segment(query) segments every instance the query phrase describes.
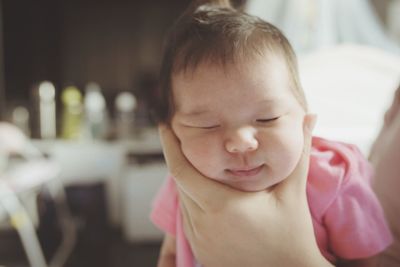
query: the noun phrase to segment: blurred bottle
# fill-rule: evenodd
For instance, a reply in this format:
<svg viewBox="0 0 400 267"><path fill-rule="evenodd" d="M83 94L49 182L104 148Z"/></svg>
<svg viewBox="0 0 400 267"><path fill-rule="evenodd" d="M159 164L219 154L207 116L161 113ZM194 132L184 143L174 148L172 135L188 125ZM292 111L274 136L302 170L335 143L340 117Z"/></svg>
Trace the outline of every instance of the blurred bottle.
<svg viewBox="0 0 400 267"><path fill-rule="evenodd" d="M63 109L61 129L61 137L65 139L77 139L81 137L82 133L81 128L83 111L82 102L82 95L78 88L74 86L67 86L63 91L61 96L61 100L63 105Z"/></svg>
<svg viewBox="0 0 400 267"><path fill-rule="evenodd" d="M11 119L12 123L20 129L25 135L29 137L31 134L29 124L30 115L28 110L26 107L22 106L18 106L14 108L12 112Z"/></svg>
<svg viewBox="0 0 400 267"><path fill-rule="evenodd" d="M122 92L117 95L115 100L116 116L115 114L116 128L116 133L118 138L123 139L128 139L132 137L135 129L135 111L137 104L136 97L132 93L128 92Z"/></svg>
<svg viewBox="0 0 400 267"><path fill-rule="evenodd" d="M84 137L92 139L102 139L107 137L108 131L109 121L109 117L104 96L101 92L100 86L96 83L90 82L92 83L88 83L85 89L84 108L85 119L84 124L85 131L84 132Z"/></svg>
<svg viewBox="0 0 400 267"><path fill-rule="evenodd" d="M43 81L39 86L38 90L39 100L39 115L40 137L44 139L52 139L56 137L56 115L55 92L55 87L51 82L47 81Z"/></svg>

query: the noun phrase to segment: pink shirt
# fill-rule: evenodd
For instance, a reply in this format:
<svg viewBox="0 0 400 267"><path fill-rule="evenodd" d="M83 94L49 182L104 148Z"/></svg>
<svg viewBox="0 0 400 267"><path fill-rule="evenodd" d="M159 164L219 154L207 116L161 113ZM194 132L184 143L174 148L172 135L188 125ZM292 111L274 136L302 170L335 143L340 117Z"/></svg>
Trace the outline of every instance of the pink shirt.
<svg viewBox="0 0 400 267"><path fill-rule="evenodd" d="M307 188L307 196L317 242L321 251L326 258L335 264L336 258L347 259L356 259L370 257L384 250L393 241L388 227L385 221L382 209L370 186L370 181L372 174L372 169L361 153L355 146L338 142L329 141L321 138L313 137ZM176 267L182 267L194 266L195 261L189 245L184 235L177 190L173 178L169 176L155 198L151 218L154 224L164 231L176 237L177 254L176 259Z"/></svg>

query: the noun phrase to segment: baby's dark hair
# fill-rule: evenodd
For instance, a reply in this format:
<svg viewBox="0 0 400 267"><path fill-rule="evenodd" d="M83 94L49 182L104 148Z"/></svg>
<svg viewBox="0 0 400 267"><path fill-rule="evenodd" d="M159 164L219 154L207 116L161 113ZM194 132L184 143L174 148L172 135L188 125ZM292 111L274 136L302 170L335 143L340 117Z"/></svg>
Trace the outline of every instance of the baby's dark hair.
<svg viewBox="0 0 400 267"><path fill-rule="evenodd" d="M287 68L291 77L291 88L296 98L306 111L307 106L304 94L299 81L296 56L289 42L280 30L271 24L259 18L234 9L227 0L216 0L214 1L195 1L176 21L167 35L161 67L157 94L158 100L155 109L155 115L158 122L169 123L174 113L174 108L172 84L172 77L179 72L195 71L199 64L206 63L218 64L224 67L229 64L235 64L243 60L260 58L266 54L282 56L286 62Z"/></svg>

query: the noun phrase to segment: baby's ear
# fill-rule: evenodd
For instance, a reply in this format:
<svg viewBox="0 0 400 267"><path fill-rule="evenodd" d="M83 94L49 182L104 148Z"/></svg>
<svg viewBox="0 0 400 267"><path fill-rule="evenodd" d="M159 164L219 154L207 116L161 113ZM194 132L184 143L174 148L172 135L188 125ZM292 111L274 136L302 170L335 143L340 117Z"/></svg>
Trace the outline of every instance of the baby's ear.
<svg viewBox="0 0 400 267"><path fill-rule="evenodd" d="M304 130L306 134L306 131L311 135L315 127L317 120L317 115L313 113L308 113L304 115L303 124Z"/></svg>

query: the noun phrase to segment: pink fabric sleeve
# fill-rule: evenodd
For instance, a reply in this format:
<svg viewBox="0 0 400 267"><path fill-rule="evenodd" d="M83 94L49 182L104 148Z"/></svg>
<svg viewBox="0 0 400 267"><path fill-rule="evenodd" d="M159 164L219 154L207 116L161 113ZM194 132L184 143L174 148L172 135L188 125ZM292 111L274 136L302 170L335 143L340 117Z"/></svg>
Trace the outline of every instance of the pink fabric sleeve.
<svg viewBox="0 0 400 267"><path fill-rule="evenodd" d="M369 164L364 158L361 153L357 148L350 146L350 150L346 150L345 157L348 169L342 181L341 187L336 198L331 204L325 214L324 223L328 230L330 248L337 257L344 259L355 259L371 257L382 251L390 245L392 241L392 237L379 202L370 185L370 181L372 174L372 170Z"/></svg>
<svg viewBox="0 0 400 267"><path fill-rule="evenodd" d="M178 208L178 196L175 184L173 179L169 174L164 183L158 192L153 202L153 208L151 213L150 218L153 223L163 231L176 237L177 214Z"/></svg>

